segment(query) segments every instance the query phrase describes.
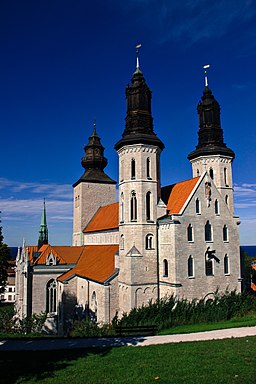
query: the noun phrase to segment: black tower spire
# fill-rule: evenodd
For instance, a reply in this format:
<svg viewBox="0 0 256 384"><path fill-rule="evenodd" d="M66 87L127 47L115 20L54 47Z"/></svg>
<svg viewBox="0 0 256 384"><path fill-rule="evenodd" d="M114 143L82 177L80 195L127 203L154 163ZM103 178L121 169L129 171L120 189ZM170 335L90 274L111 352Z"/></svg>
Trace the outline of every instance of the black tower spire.
<svg viewBox="0 0 256 384"><path fill-rule="evenodd" d="M85 169L84 173L81 177L73 186L74 188L80 181L87 181L97 183L101 183L116 184L116 182L109 177L109 176L105 174L104 169L108 162L104 154L104 147L102 146L100 138L97 133L96 128L96 123L94 123L94 128L92 134L89 138L88 145L84 146L85 156L81 159L81 164Z"/></svg>
<svg viewBox="0 0 256 384"><path fill-rule="evenodd" d="M144 76L140 69L138 58L137 56L137 65L131 81L132 85L127 85L126 90L127 109L125 130L122 135L122 139L116 143L115 147L116 151L124 145L134 144L138 143L143 144L149 144L156 145L162 149L164 148L164 144L162 142L156 135L153 130L153 119L151 113L151 91L147 85Z"/></svg>
<svg viewBox="0 0 256 384"><path fill-rule="evenodd" d="M206 85L204 89L202 98L197 107L199 119L198 144L195 150L188 155L188 159L191 160L195 158L200 156L211 155L222 155L229 156L233 158L235 157L234 152L229 148L225 145L223 138L223 131L221 127L220 118L220 105L214 97L210 88Z"/></svg>

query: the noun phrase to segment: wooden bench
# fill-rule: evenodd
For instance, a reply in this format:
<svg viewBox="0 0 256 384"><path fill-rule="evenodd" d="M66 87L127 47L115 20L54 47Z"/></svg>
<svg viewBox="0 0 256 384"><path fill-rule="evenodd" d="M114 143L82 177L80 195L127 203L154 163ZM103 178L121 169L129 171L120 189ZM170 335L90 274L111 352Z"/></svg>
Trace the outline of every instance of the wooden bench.
<svg viewBox="0 0 256 384"><path fill-rule="evenodd" d="M115 327L116 334L119 336L151 336L156 334L157 332L157 326L151 325L149 326L119 326Z"/></svg>

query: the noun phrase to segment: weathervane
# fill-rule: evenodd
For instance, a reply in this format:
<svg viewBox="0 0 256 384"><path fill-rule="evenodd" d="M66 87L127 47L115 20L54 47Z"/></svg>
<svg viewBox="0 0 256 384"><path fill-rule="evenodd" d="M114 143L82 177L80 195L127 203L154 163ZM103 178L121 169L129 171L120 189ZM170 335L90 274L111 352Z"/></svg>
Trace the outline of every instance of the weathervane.
<svg viewBox="0 0 256 384"><path fill-rule="evenodd" d="M208 64L203 66L205 78L205 87L209 86L208 85L208 84L207 69L211 66Z"/></svg>
<svg viewBox="0 0 256 384"><path fill-rule="evenodd" d="M139 49L140 49L142 45L140 44L138 44L135 46L136 50L136 69L139 69Z"/></svg>

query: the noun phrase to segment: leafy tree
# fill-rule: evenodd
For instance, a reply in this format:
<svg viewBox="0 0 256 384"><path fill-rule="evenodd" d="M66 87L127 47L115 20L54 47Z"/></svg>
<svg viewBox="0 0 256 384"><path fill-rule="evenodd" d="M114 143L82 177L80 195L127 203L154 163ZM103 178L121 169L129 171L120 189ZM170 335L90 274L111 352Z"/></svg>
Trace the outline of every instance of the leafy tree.
<svg viewBox="0 0 256 384"><path fill-rule="evenodd" d="M9 250L7 246L3 241L4 238L2 232L2 227L0 224L0 293L2 293L6 290L5 289L7 282L7 270L8 266ZM1 224L1 220L0 222Z"/></svg>

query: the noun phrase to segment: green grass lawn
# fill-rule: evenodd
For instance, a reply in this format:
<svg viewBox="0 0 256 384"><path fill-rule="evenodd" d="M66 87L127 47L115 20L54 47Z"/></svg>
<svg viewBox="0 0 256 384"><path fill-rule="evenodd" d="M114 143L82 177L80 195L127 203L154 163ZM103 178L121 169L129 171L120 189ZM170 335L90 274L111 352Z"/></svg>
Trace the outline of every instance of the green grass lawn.
<svg viewBox="0 0 256 384"><path fill-rule="evenodd" d="M125 347L96 350L79 350L40 352L15 352L1 353L0 372L0 380L2 384L17 383L34 383L79 384L83 383L90 384L140 384L156 382L175 384L209 384L255 383L256 369L256 337L247 337L247 338L173 344L144 347Z"/></svg>
<svg viewBox="0 0 256 384"><path fill-rule="evenodd" d="M256 314L252 313L254 314L247 315L243 317L235 318L225 321L213 323L204 323L188 325L182 325L167 329L166 329L159 331L160 336L161 335L176 334L188 333L201 332L222 329L235 328L239 327L252 326L256 326Z"/></svg>

